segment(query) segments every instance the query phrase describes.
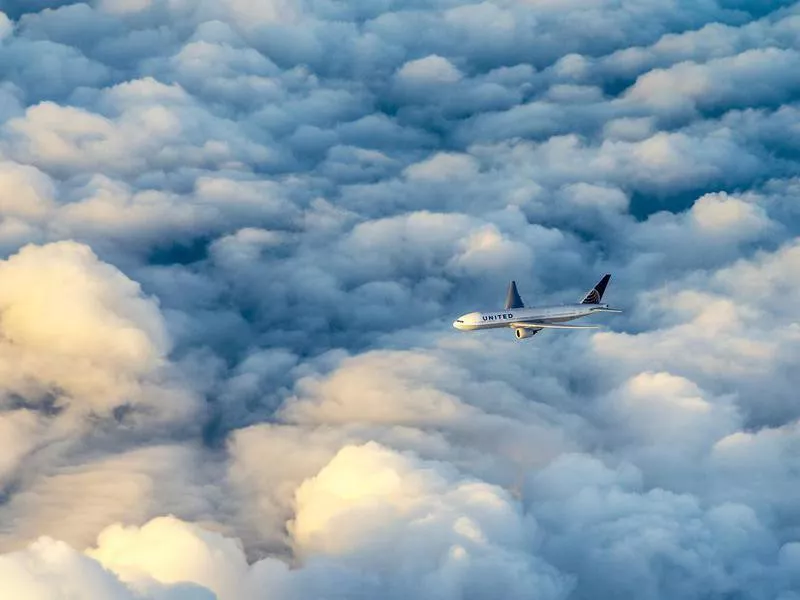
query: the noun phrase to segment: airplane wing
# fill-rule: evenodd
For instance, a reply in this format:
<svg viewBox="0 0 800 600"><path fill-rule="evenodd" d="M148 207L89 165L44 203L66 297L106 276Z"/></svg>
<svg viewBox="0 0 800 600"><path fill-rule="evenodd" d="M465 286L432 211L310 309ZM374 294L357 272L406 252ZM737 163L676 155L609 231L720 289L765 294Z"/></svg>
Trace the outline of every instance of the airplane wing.
<svg viewBox="0 0 800 600"><path fill-rule="evenodd" d="M600 327L596 325L574 325L551 323L544 323L526 322L524 323L512 323L510 327L518 327L530 329L595 329Z"/></svg>

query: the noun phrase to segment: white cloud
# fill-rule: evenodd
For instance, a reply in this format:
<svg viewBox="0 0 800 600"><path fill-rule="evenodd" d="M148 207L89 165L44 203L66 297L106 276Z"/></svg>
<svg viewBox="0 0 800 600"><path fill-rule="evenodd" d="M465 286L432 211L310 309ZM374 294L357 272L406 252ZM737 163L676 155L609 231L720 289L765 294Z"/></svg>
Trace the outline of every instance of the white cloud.
<svg viewBox="0 0 800 600"><path fill-rule="evenodd" d="M134 13L146 10L152 7L154 0L99 0L99 9L114 14L125 14Z"/></svg>
<svg viewBox="0 0 800 600"><path fill-rule="evenodd" d="M12 21L9 19L7 14L3 12L0 12L0 41L4 40L13 34L14 25Z"/></svg>
<svg viewBox="0 0 800 600"><path fill-rule="evenodd" d="M0 459L0 483L5 483L16 470L28 453L34 449L38 442L43 428L42 422L33 411L23 410L10 411L0 414L0 433L5 441L6 448Z"/></svg>
<svg viewBox="0 0 800 600"><path fill-rule="evenodd" d="M139 586L127 586L99 563L73 549L64 543L47 538L42 538L25 550L0 556L0 574L3 578L5 591L14 597L47 600L65 600L72 597L91 597L106 600L138 600L142 598L149 600L211 600L215 597L213 593L196 585L183 583L173 586L163 586L146 580Z"/></svg>
<svg viewBox="0 0 800 600"><path fill-rule="evenodd" d="M174 584L184 582L196 583L211 591L221 600L252 596L254 590L248 589L247 574L248 566L240 547L234 541L168 517L162 517L147 523L140 528L126 528L118 525L107 528L98 536L97 547L88 551L87 555L96 560L123 580L136 585L140 580L151 578L163 584Z"/></svg>
<svg viewBox="0 0 800 600"><path fill-rule="evenodd" d="M458 81L462 78L462 74L450 61L443 57L436 55L432 55L419 59L410 61L404 64L397 73L398 78L412 82L435 83L453 83Z"/></svg>
<svg viewBox="0 0 800 600"><path fill-rule="evenodd" d="M317 476L301 485L297 491L297 514L290 527L301 556L309 557L317 553L343 557L378 573L394 571L398 563L422 576L393 584L406 586L413 595L461 594L466 583L479 595L493 589L509 597L521 597L535 590L538 595L549 598L565 598L571 587L570 579L527 554L524 549L530 542L519 512L505 491L480 482L454 480L456 474L436 464L419 465L410 457L397 454L374 444L343 448ZM386 549L378 554L371 550L377 547Z"/></svg>
<svg viewBox="0 0 800 600"><path fill-rule="evenodd" d="M732 57L716 59L701 66L691 62L680 63L665 70L653 70L641 76L627 94L631 100L645 102L658 110L671 111L747 106L785 102L800 88L800 80L794 77L800 65L800 55L793 50L767 48L747 51Z"/></svg>
<svg viewBox="0 0 800 600"><path fill-rule="evenodd" d="M30 245L0 264L0 299L3 366L0 381L7 402L17 394L34 405L45 402L52 396L55 406L71 413L110 417L115 409L128 405L134 409L134 418L183 419L196 409L195 398L176 384L168 359L170 343L158 306L153 299L144 297L139 286L115 268L98 260L90 248L69 241L40 247ZM137 417L137 408L145 410Z"/></svg>
<svg viewBox="0 0 800 600"><path fill-rule="evenodd" d="M477 173L478 167L477 161L468 155L438 153L422 162L411 165L405 169L406 176L412 180L443 180L472 177Z"/></svg>
<svg viewBox="0 0 800 600"><path fill-rule="evenodd" d="M21 217L36 221L42 218L53 208L56 192L56 188L53 181L46 175L33 167L8 162L0 165L0 209L4 215Z"/></svg>
<svg viewBox="0 0 800 600"><path fill-rule="evenodd" d="M28 471L17 471L14 482L18 493L0 509L4 520L15 521L14 531L3 531L0 535L0 549L15 550L34 541L45 531L52 537L65 541L77 548L87 547L108 524L118 522L141 522L165 512L200 521L211 519L212 506L220 499L210 497L208 483L216 475L213 465L202 463L208 458L196 449L175 444L156 445L97 456L86 456L85 446L99 443L98 438L87 435L81 444L63 434L58 439L53 431L57 425L48 430L40 422L38 439L34 438L41 447L27 458ZM116 442L120 448L130 443L129 436L118 434ZM45 445L49 433L50 443Z"/></svg>
<svg viewBox="0 0 800 600"><path fill-rule="evenodd" d="M564 456L529 482L529 491L542 523L561 523L558 532L545 544L557 563L564 561L576 567L579 584L574 596L586 599L598 593L614 595L657 597L699 596L724 592L731 587L751 586L757 581L769 591L781 587L770 582L774 574L768 559L779 547L757 515L749 507L732 503L706 508L695 497L658 488L644 491L634 472L624 466L614 469L586 456ZM669 577L662 569L664 564L680 570L682 577ZM604 566L602 571L597 570L598 561ZM742 551L749 557L742 562Z"/></svg>
<svg viewBox="0 0 800 600"><path fill-rule="evenodd" d="M703 233L713 236L748 237L760 234L769 226L769 219L764 209L756 204L746 202L734 197L730 197L726 194L714 195L709 194L699 198L693 206L690 214L693 222Z"/></svg>
<svg viewBox="0 0 800 600"><path fill-rule="evenodd" d="M330 593L387 598L699 598L734 595L788 599L797 582L797 373L797 176L797 7L760 2L453 1L419 2L100 0L91 3L6 1L0 19L0 392L0 523L0 571L19 597L172 600L324 597ZM625 313L595 316L599 332L546 332L524 342L503 331L464 334L449 327L454 316L500 305L513 278L528 305L575 301L605 271L614 275L606 298Z"/></svg>

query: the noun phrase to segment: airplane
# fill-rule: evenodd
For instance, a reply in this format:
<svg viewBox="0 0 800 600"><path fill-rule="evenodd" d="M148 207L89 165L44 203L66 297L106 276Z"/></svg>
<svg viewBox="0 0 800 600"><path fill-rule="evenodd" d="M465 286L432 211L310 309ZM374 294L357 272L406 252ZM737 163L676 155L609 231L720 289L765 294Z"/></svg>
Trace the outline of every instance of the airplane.
<svg viewBox="0 0 800 600"><path fill-rule="evenodd" d="M517 339L530 338L544 329L595 329L598 325L568 325L563 322L587 316L599 312L610 312L621 313L620 309L610 308L608 304L600 304L611 275L606 273L597 284L585 294L578 304L526 308L518 292L515 280L510 282L503 311L475 312L464 314L453 322L453 327L462 331L468 331L508 327L513 328Z"/></svg>

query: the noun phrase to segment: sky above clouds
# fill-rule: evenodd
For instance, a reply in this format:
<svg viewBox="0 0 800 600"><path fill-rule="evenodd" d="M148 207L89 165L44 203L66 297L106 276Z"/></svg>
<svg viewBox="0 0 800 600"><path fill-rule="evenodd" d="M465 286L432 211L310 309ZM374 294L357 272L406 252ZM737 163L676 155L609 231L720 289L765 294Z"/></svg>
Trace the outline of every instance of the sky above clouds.
<svg viewBox="0 0 800 600"><path fill-rule="evenodd" d="M0 595L27 600L280 600L360 598L455 600L723 599L800 600L800 312L800 4L771 0L485 0L0 0L0 489ZM604 300L626 312L596 317L604 327L594 332L547 332L519 342L508 331L461 333L450 326L460 313L500 307L512 278L527 305L575 301L607 271L613 275Z"/></svg>

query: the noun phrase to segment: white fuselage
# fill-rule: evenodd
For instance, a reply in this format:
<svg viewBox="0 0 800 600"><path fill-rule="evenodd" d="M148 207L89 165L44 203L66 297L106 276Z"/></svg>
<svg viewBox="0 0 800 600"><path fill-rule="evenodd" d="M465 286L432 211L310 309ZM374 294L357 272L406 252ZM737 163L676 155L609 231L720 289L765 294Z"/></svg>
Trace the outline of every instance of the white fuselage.
<svg viewBox="0 0 800 600"><path fill-rule="evenodd" d="M584 317L597 312L604 312L609 311L609 304L572 304L566 305L539 307L531 307L484 312L474 312L463 315L453 322L453 328L466 331L509 327L513 327L518 323L560 323Z"/></svg>

